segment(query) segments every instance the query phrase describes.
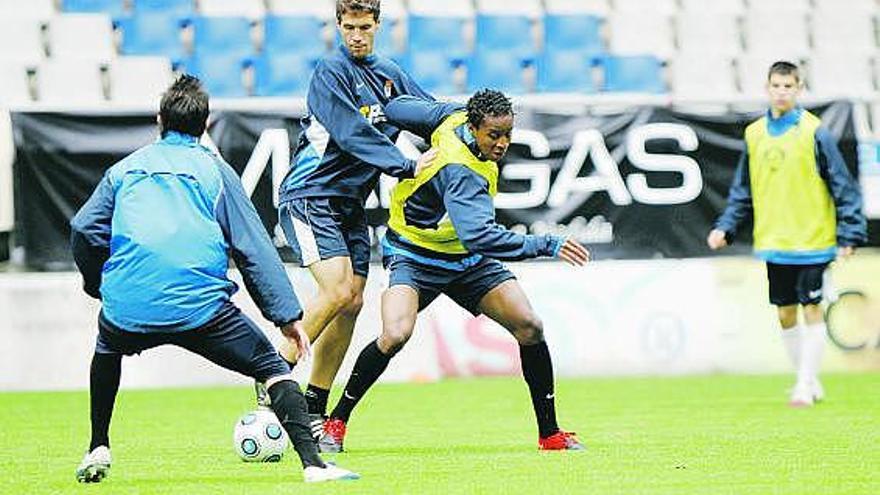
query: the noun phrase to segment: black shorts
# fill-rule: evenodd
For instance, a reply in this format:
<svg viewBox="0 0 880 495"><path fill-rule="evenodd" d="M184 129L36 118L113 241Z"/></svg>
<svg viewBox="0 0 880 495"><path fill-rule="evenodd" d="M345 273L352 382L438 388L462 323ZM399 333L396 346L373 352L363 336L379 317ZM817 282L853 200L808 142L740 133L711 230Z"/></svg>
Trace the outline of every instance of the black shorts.
<svg viewBox="0 0 880 495"><path fill-rule="evenodd" d="M318 261L340 256L350 258L354 273L364 277L368 275L371 251L369 231L366 214L363 203L359 199L343 197L308 197L292 199L281 204L279 208L279 221L286 239L299 263L305 268Z"/></svg>
<svg viewBox="0 0 880 495"><path fill-rule="evenodd" d="M817 304L821 302L823 295L823 275L829 263L802 265L776 264L767 262L767 275L769 283L769 298L772 305L783 306Z"/></svg>
<svg viewBox="0 0 880 495"><path fill-rule="evenodd" d="M397 285L406 285L416 290L419 295L419 311L426 307L443 292L460 306L475 315L481 314L478 307L481 300L487 293L502 283L516 277L502 263L494 259L482 258L477 264L461 271L422 263L401 255L390 255L383 259L385 267L389 272L389 287Z"/></svg>
<svg viewBox="0 0 880 495"><path fill-rule="evenodd" d="M95 352L101 354L113 354L132 355L162 345L169 344L178 346L200 355L225 368L255 379L261 381L291 373L290 368L280 357L271 343L262 331L234 305L229 303L222 308L212 320L197 329L174 332L158 332L146 333L126 331L117 327L107 320L101 312L99 319L99 333L97 338Z"/></svg>

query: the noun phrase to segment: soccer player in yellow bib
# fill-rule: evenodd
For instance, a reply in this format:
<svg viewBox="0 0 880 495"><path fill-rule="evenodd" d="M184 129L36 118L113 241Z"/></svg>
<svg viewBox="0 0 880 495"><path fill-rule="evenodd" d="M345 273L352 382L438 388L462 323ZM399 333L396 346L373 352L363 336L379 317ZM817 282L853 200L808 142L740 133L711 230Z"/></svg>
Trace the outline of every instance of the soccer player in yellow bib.
<svg viewBox="0 0 880 495"><path fill-rule="evenodd" d="M538 424L540 450L582 450L583 446L573 434L559 429L556 420L553 369L541 322L514 276L499 260L520 260L542 256L557 257L577 267L589 260L589 251L572 239L516 234L497 224L492 199L497 190L498 160L502 159L510 144L515 115L510 100L499 91L483 90L471 97L465 109L459 104L436 102L403 95L386 105L386 115L394 125L426 138L439 153L432 165L412 179L404 179L393 189L388 232L383 240L383 261L389 273L389 286L382 298L383 329L378 339L364 348L358 358L342 397L325 424L319 445L322 452L341 452L347 422L354 407L386 368L390 360L405 344L413 332L418 312L443 293L473 314L484 314L506 328L519 343L523 374L529 388Z"/></svg>
<svg viewBox="0 0 880 495"><path fill-rule="evenodd" d="M708 246L715 251L731 243L739 227L751 216L754 220L754 249L757 256L766 262L770 302L777 307L783 342L797 372L797 381L791 393L789 404L794 407L808 407L825 397L818 376L827 332L821 307L823 274L831 260L850 256L856 247L867 240L866 221L861 209L862 202L859 188L848 171L834 139L818 117L798 106L797 98L803 86L796 65L781 60L770 66L767 85L771 105L766 115L749 125L745 132L745 147L729 195L727 207L708 236ZM798 323L798 305L803 308L804 326Z"/></svg>

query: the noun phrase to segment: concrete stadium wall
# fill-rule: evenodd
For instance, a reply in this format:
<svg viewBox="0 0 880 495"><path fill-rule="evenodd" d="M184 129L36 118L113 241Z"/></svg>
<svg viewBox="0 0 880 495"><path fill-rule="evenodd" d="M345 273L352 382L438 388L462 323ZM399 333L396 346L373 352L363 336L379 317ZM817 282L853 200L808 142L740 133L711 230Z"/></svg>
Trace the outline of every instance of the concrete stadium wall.
<svg viewBox="0 0 880 495"><path fill-rule="evenodd" d="M13 186L13 166L15 151L12 134L12 126L10 116L8 112L0 108L0 232L8 232L12 230L14 221Z"/></svg>
<svg viewBox="0 0 880 495"><path fill-rule="evenodd" d="M716 372L747 373L782 372L789 369L779 338L773 308L767 304L764 265L748 257L683 260L599 261L578 270L557 262L510 264L542 319L559 376L710 373ZM0 390L86 389L99 305L79 291L79 276L74 273L2 273L0 277ZM446 377L519 374L518 348L505 331L484 317L474 318L443 297L421 314L413 339L392 363L384 379L390 381L428 381ZM124 360L123 387L144 387L243 384L249 381L177 348L164 347ZM388 278L380 266L374 266L367 288L366 300L351 348L337 380L344 382L359 350L379 334L380 324L378 301ZM865 251L833 270L837 287L860 288L880 301L880 253ZM846 353L830 345L824 368L829 371L880 369L880 349L873 345L861 351ZM277 343L278 331L262 319L243 289L235 300ZM306 271L292 267L288 270L301 297L307 300L315 290ZM294 374L303 381L310 363L303 363Z"/></svg>

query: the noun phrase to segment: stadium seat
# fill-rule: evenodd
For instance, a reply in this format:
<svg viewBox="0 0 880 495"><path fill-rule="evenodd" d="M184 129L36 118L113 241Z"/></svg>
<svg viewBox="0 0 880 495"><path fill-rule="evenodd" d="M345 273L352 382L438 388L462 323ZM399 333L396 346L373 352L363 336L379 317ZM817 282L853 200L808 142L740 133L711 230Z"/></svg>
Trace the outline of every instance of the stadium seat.
<svg viewBox="0 0 880 495"><path fill-rule="evenodd" d="M199 14L205 16L230 17L246 17L252 19L257 19L262 18L265 14L265 8L262 0L199 0Z"/></svg>
<svg viewBox="0 0 880 495"><path fill-rule="evenodd" d="M610 13L611 9L608 0L545 0L545 11L547 15L593 15L601 17L605 17Z"/></svg>
<svg viewBox="0 0 880 495"><path fill-rule="evenodd" d="M871 61L867 55L860 53L855 53L844 49L835 51L819 51L812 54L809 60L809 76L807 82L807 88L812 96L827 99L835 98L868 99L876 96L873 80Z"/></svg>
<svg viewBox="0 0 880 495"><path fill-rule="evenodd" d="M99 66L97 63L67 58L57 58L44 61L37 69L37 92L39 101L48 104L70 106L80 105L84 106L95 105L104 102L103 88Z"/></svg>
<svg viewBox="0 0 880 495"><path fill-rule="evenodd" d="M752 99L762 100L766 100L766 87L768 71L771 65L778 60L785 59L785 57L777 57L771 54L745 54L738 57L736 66L741 96ZM789 59L795 63L800 63L800 59Z"/></svg>
<svg viewBox="0 0 880 495"><path fill-rule="evenodd" d="M383 23L389 20L400 20L404 18L409 14L403 0L382 0L381 5L381 12L380 19Z"/></svg>
<svg viewBox="0 0 880 495"><path fill-rule="evenodd" d="M4 59L0 58L0 108L26 103L31 100L27 71L27 66L19 61Z"/></svg>
<svg viewBox="0 0 880 495"><path fill-rule="evenodd" d="M288 52L266 52L254 61L254 96L304 96L307 92L310 78L317 60L315 58L302 56L296 53Z"/></svg>
<svg viewBox="0 0 880 495"><path fill-rule="evenodd" d="M278 15L309 16L315 16L322 19L335 21L335 0L268 0L268 11L273 14ZM384 11L385 2L383 0L382 5Z"/></svg>
<svg viewBox="0 0 880 495"><path fill-rule="evenodd" d="M294 53L303 57L317 57L324 54L327 48L323 40L324 20L313 16L282 16L273 14L265 17L264 24L264 37L263 48L265 52Z"/></svg>
<svg viewBox="0 0 880 495"><path fill-rule="evenodd" d="M104 14L63 14L52 19L49 26L49 40L50 55L55 58L73 59L106 62L115 57L115 48L113 42L113 29L109 17Z"/></svg>
<svg viewBox="0 0 880 495"><path fill-rule="evenodd" d="M604 59L604 90L608 92L631 92L662 93L667 90L663 80L661 60L652 55L632 55L630 56L609 56Z"/></svg>
<svg viewBox="0 0 880 495"><path fill-rule="evenodd" d="M204 56L216 54L222 56L244 58L253 55L254 49L251 33L251 23L246 17L225 17L197 16L193 21L193 51L195 55Z"/></svg>
<svg viewBox="0 0 880 495"><path fill-rule="evenodd" d="M690 11L678 16L677 23L679 51L687 53L702 53L733 57L742 52L742 45L736 18L729 14L702 11L698 12Z"/></svg>
<svg viewBox="0 0 880 495"><path fill-rule="evenodd" d="M137 14L121 20L119 27L122 35L121 52L125 55L160 55L170 58L175 64L180 62L184 55L184 51L181 36L181 17L156 11L138 12Z"/></svg>
<svg viewBox="0 0 880 495"><path fill-rule="evenodd" d="M510 94L521 94L527 92L524 78L523 63L515 57L510 56L510 52L503 50L477 49L469 60L467 75L467 92L473 92L483 88L492 88Z"/></svg>
<svg viewBox="0 0 880 495"><path fill-rule="evenodd" d="M748 3L750 12L796 13L807 14L811 9L811 0L750 0Z"/></svg>
<svg viewBox="0 0 880 495"><path fill-rule="evenodd" d="M601 19L591 14L547 14L544 19L544 51L554 50L577 51L596 57L604 53L604 49L601 36Z"/></svg>
<svg viewBox="0 0 880 495"><path fill-rule="evenodd" d="M528 17L519 15L491 15L481 14L476 17L476 50L503 51L523 63L532 63L536 55L536 47L532 35L532 23Z"/></svg>
<svg viewBox="0 0 880 495"><path fill-rule="evenodd" d="M108 15L115 19L119 19L125 15L125 0L62 0L61 5L61 11L68 13L103 13Z"/></svg>
<svg viewBox="0 0 880 495"><path fill-rule="evenodd" d="M203 56L194 55L183 62L183 67L185 71L200 78L209 94L213 97L224 98L239 98L249 96L243 81L243 68L249 63L249 59L238 56L234 54L211 53Z"/></svg>
<svg viewBox="0 0 880 495"><path fill-rule="evenodd" d="M465 19L461 17L451 17L431 16L409 15L408 20L408 47L407 52L410 54L437 51L442 51L448 58L461 63L468 57L469 51L466 39L465 24Z"/></svg>
<svg viewBox="0 0 880 495"><path fill-rule="evenodd" d="M780 57L791 57L802 58L809 53L808 36L806 16L797 13L782 15L768 11L766 12L753 12L746 15L744 28L746 49L751 54L776 54Z"/></svg>
<svg viewBox="0 0 880 495"><path fill-rule="evenodd" d="M614 0L613 4L615 12L620 12L637 13L643 15L650 15L659 14L667 16L671 16L676 14L678 8L675 0Z"/></svg>
<svg viewBox="0 0 880 495"><path fill-rule="evenodd" d="M0 52L0 61L13 61L34 66L45 57L45 53L41 33L40 21L36 19L23 18L19 19L4 17L0 19L0 46L4 47ZM5 47L15 47L11 49Z"/></svg>
<svg viewBox="0 0 880 495"><path fill-rule="evenodd" d="M470 19L476 14L471 0L429 0L427 1L409 1L409 8L410 15L423 16L456 17Z"/></svg>
<svg viewBox="0 0 880 495"><path fill-rule="evenodd" d="M560 49L544 50L537 62L537 90L541 92L563 92L592 93L596 91L596 86L592 76L593 57L582 51L576 50L567 51Z"/></svg>
<svg viewBox="0 0 880 495"><path fill-rule="evenodd" d="M816 49L824 51L840 51L847 50L863 54L870 54L875 53L877 49L874 26L873 17L865 12L852 11L845 8L837 8L830 10L817 10L813 12L812 32L813 36L813 45Z"/></svg>
<svg viewBox="0 0 880 495"><path fill-rule="evenodd" d="M514 3L509 0L476 0L476 9L477 15L508 15L525 16L534 19L540 18L544 13L540 0L516 0Z"/></svg>
<svg viewBox="0 0 880 495"><path fill-rule="evenodd" d="M36 19L44 22L56 15L54 0L0 0L0 18L8 19L12 18L21 19Z"/></svg>
<svg viewBox="0 0 880 495"><path fill-rule="evenodd" d="M813 0L815 11L821 12L840 11L855 15L873 15L877 13L878 5L874 0Z"/></svg>
<svg viewBox="0 0 880 495"><path fill-rule="evenodd" d="M133 10L135 14L151 12L160 12L167 15L172 16L184 22L189 22L195 15L194 0L134 0L133 6Z"/></svg>
<svg viewBox="0 0 880 495"><path fill-rule="evenodd" d="M746 8L743 0L711 0L711 14L726 14L739 16L744 13ZM681 5L682 13L707 13L707 0L681 0Z"/></svg>
<svg viewBox="0 0 880 495"><path fill-rule="evenodd" d="M728 100L736 96L736 90L732 59L719 54L708 55L704 53L679 53L671 64L671 80L672 92L676 98L685 99L691 98L701 100Z"/></svg>
<svg viewBox="0 0 880 495"><path fill-rule="evenodd" d="M434 94L456 94L461 92L456 83L455 71L458 63L449 57L444 51L431 51L417 52L418 56L413 56L414 52L410 51L403 64L406 70L423 89Z"/></svg>
<svg viewBox="0 0 880 495"><path fill-rule="evenodd" d="M148 105L158 108L159 98L173 80L172 66L168 58L159 57L123 56L118 58L111 63L108 68L109 80L109 92L110 100L116 102L137 105Z"/></svg>
<svg viewBox="0 0 880 495"><path fill-rule="evenodd" d="M664 59L669 58L675 51L671 17L660 13L645 15L635 12L615 12L608 20L610 31L609 52L622 55L651 54Z"/></svg>

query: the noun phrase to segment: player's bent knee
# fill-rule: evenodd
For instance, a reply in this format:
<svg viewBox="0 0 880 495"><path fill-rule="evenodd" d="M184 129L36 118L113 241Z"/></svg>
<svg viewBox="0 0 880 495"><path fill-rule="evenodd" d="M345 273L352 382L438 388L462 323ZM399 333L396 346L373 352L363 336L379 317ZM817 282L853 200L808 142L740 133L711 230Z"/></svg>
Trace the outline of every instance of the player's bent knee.
<svg viewBox="0 0 880 495"><path fill-rule="evenodd" d="M346 317L352 318L356 318L359 314L363 305L363 299L362 294L355 292L351 297L347 299L346 303L342 306L340 310L340 314Z"/></svg>
<svg viewBox="0 0 880 495"><path fill-rule="evenodd" d="M386 354L392 356L399 352L405 346L412 334L412 329L407 329L405 326L387 325L383 330L378 343L381 350Z"/></svg>
<svg viewBox="0 0 880 495"><path fill-rule="evenodd" d="M532 314L519 323L513 333L515 337L520 345L534 345L544 341L543 327L543 323L536 315Z"/></svg>

